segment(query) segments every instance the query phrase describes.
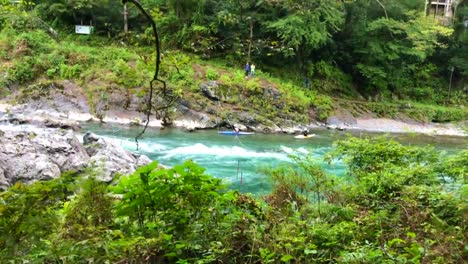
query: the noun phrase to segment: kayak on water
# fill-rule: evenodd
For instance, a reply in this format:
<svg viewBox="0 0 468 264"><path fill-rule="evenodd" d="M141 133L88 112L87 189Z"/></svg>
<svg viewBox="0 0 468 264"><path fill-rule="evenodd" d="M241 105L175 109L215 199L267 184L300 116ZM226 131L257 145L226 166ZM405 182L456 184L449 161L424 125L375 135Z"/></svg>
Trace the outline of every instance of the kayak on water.
<svg viewBox="0 0 468 264"><path fill-rule="evenodd" d="M295 138L300 139L304 139L311 138L315 136L315 134L310 134L306 136L302 135L296 135Z"/></svg>
<svg viewBox="0 0 468 264"><path fill-rule="evenodd" d="M252 135L256 133L253 132L244 132L228 131L218 131L219 134L226 135Z"/></svg>

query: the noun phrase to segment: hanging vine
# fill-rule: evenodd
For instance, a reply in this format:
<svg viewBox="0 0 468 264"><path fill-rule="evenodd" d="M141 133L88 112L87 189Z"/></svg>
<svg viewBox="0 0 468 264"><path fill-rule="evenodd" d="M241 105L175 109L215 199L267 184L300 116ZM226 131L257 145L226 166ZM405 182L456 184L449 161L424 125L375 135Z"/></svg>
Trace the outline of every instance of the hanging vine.
<svg viewBox="0 0 468 264"><path fill-rule="evenodd" d="M139 145L138 140L145 132L149 124L152 111L153 109L157 118L162 118L163 124L166 124L168 121L167 112L170 107L175 103L176 97L172 92L172 91L168 89L165 81L159 78L159 74L161 59L161 52L159 35L157 30L155 21L153 19L150 14L146 11L138 0L122 0L123 4L127 4L128 2L133 3L146 18L151 25L155 41L155 50L156 54L154 75L152 79L149 83L150 85L150 89L147 103L146 116L146 122L144 127L142 131L135 137L135 141L137 146L137 150L139 149ZM153 99L154 97L158 98L159 97L163 99L156 107L153 103ZM159 83L163 86L159 89L155 89L155 83Z"/></svg>

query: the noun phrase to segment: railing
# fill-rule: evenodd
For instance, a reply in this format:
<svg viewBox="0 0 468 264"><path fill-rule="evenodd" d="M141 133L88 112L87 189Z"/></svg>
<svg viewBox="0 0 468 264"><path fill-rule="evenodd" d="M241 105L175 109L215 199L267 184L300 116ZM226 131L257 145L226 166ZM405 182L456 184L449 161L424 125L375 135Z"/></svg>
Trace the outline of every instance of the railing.
<svg viewBox="0 0 468 264"><path fill-rule="evenodd" d="M431 5L452 5L452 0L437 0L435 1L431 1Z"/></svg>

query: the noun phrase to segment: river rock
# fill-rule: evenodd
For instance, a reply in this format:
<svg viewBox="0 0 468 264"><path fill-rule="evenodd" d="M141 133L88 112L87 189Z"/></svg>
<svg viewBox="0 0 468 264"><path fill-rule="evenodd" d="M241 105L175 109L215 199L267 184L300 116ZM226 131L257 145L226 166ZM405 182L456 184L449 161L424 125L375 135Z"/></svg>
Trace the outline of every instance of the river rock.
<svg viewBox="0 0 468 264"><path fill-rule="evenodd" d="M273 99L274 100L279 100L281 97L281 93L276 89L274 89L270 87L267 87L263 88L263 96L269 98Z"/></svg>
<svg viewBox="0 0 468 264"><path fill-rule="evenodd" d="M9 184L9 183L6 178L4 172L2 168L0 168L0 191L4 191L8 188Z"/></svg>
<svg viewBox="0 0 468 264"><path fill-rule="evenodd" d="M86 167L94 166L98 168L96 175L98 179L108 182L117 174L129 174L134 172L137 167L149 164L151 160L146 156L132 153L123 149L118 145L91 133L86 133L83 140L84 146L80 143L72 130L68 130L49 128L42 128L32 125L15 125L11 123L0 125L0 190L4 190L19 181L28 184L40 180L48 180L60 177L61 174L67 171L83 171Z"/></svg>
<svg viewBox="0 0 468 264"><path fill-rule="evenodd" d="M88 132L83 136L83 142L87 153L90 157L89 161L93 167L97 168L100 173L98 173L97 178L102 181L109 182L118 174L128 174L134 172L138 166L147 165L152 161L149 158L143 155L135 155L116 144L110 141L100 137L92 133Z"/></svg>
<svg viewBox="0 0 468 264"><path fill-rule="evenodd" d="M215 81L210 81L208 82L203 83L200 85L200 89L203 95L209 99L215 101L219 101L222 99L217 95L216 91L218 90L219 86L217 82Z"/></svg>
<svg viewBox="0 0 468 264"><path fill-rule="evenodd" d="M217 121L208 114L190 109L180 104L177 109L179 113L184 117L181 119L174 121L174 125L177 127L181 127L191 131L198 129L202 129L215 128L217 125Z"/></svg>
<svg viewBox="0 0 468 264"><path fill-rule="evenodd" d="M357 120L350 112L343 109L339 109L335 111L334 115L330 116L327 120L327 128L331 129L335 129L344 130L344 129L353 127L357 125Z"/></svg>
<svg viewBox="0 0 468 264"><path fill-rule="evenodd" d="M12 125L0 127L3 135L0 139L0 189L4 189L19 181L30 183L39 180L47 180L59 177L63 172L73 170L79 171L86 167L89 157L71 130L43 129L28 125L22 126L15 126Z"/></svg>
<svg viewBox="0 0 468 264"><path fill-rule="evenodd" d="M132 153L132 155L136 158L137 162L136 161L136 166L139 167L147 165L153 161L148 157L146 155L142 155L137 153Z"/></svg>

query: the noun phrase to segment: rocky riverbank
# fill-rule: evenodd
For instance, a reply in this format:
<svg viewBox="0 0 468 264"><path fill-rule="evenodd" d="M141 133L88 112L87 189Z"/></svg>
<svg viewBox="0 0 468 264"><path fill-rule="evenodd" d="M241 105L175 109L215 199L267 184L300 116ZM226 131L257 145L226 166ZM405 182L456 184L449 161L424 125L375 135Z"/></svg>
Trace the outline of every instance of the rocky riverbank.
<svg viewBox="0 0 468 264"><path fill-rule="evenodd" d="M93 168L97 178L103 181L110 182L117 174L126 174L134 172L138 167L152 162L148 157L126 151L119 146L110 142L91 133L85 133L82 144L71 129L48 128L29 124L18 125L3 123L0 127L0 190L5 190L16 182L30 183L39 180L47 180L60 177L62 173L69 171L83 171L89 168Z"/></svg>
<svg viewBox="0 0 468 264"><path fill-rule="evenodd" d="M291 117L283 116L274 122L256 113L239 109L226 102L226 95L216 82L202 83L200 87L200 98L189 101L183 99L179 100L172 114L173 120L172 126L192 131L199 129L210 129L222 127L231 129L235 126L243 130L265 133L299 133L306 129L312 129L323 128L343 130L360 130L374 132L409 133L419 133L435 135L467 136L466 132L458 126L451 124L441 124L417 122L408 118L401 118L397 120L377 117L374 113L367 111L360 111L359 118L343 107L338 107L330 117L324 122L319 122L314 117L313 108L309 114L309 123L293 121ZM67 80L62 81L39 83L31 85L29 87L13 91L9 96L0 101L0 122L40 125L51 128L78 129L80 122L95 121L123 125L145 125L146 117L141 108L144 103L144 99L135 95L124 95L118 90L109 92L105 99L86 96L79 85ZM265 85L263 95L273 102L280 96L278 90ZM163 128L163 122L151 116L148 127Z"/></svg>
<svg viewBox="0 0 468 264"><path fill-rule="evenodd" d="M208 115L201 118L197 118L192 115L174 121L173 126L190 131L201 129L214 129L220 126L224 126L228 128L235 126L239 127L243 130L250 130L262 133L288 133L290 134L299 133L305 129L322 129L352 130L374 132L405 133L418 133L432 135L459 136L464 137L468 135L461 127L454 124L446 124L406 122L384 118L346 118L334 116L328 119L326 123L315 122L310 124L297 124L290 126L280 127L275 125L270 127L261 125L252 127L245 124L236 122L230 123L226 122L219 124ZM86 112L73 110L65 113L52 109L31 108L31 106L25 105L11 105L0 102L0 122L19 124L26 124L39 125L51 128L57 128L77 130L82 122L102 122L121 125L144 125L143 118L143 114L136 112L112 112L100 118ZM153 117L150 120L149 127L158 128L163 128L162 121Z"/></svg>
<svg viewBox="0 0 468 264"><path fill-rule="evenodd" d="M97 168L97 177L104 181L111 181L115 175L132 173L139 166L151 162L148 157L132 153L113 143L88 133L84 137L82 141L78 140L74 131L80 130L80 123L91 121L111 123L122 125L144 125L144 114L134 109L110 109L103 112L99 117L92 115L84 97L72 95L72 90L66 91L47 97L39 97L34 100L25 102L18 102L14 105L6 101L0 102L0 189L5 189L18 181L29 183L38 180L45 180L59 177L63 173L67 171L83 171L90 167ZM467 136L466 132L453 124L444 124L422 123L371 117L355 118L343 111L338 115L328 118L326 123L315 122L310 124L300 124L292 122L285 122L282 127L275 125L268 126L258 122L246 113L239 113L240 118L232 122L214 116L208 113L194 111L180 104L177 109L182 112L174 122L174 126L191 131L197 129L209 129L221 126L228 128L235 126L239 127L243 130L250 130L266 133L298 133L305 129L317 129L360 130L374 132L409 133L419 133L435 135L460 136ZM162 121L152 118L149 123L150 127L162 128Z"/></svg>

